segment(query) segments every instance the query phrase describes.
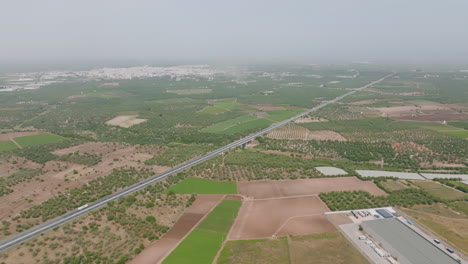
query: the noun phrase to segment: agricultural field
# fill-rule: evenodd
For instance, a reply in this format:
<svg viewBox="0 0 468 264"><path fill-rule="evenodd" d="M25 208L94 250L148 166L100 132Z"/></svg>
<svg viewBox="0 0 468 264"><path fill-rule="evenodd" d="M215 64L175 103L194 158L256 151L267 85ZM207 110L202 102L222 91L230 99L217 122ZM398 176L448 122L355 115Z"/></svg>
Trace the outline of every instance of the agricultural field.
<svg viewBox="0 0 468 264"><path fill-rule="evenodd" d="M28 136L20 137L13 138L20 146L24 148L29 147L42 145L61 142L68 139L65 139L67 138L61 136L50 134L41 134L37 135Z"/></svg>
<svg viewBox="0 0 468 264"><path fill-rule="evenodd" d="M387 190L392 191L396 191L410 188L414 186L413 184L407 181L401 180L386 180L379 183Z"/></svg>
<svg viewBox="0 0 468 264"><path fill-rule="evenodd" d="M468 199L468 194L466 194L458 190L448 187L437 182L431 181L413 181L413 185L414 184L420 188L427 191L430 194L442 200L442 201L446 201L461 200Z"/></svg>
<svg viewBox="0 0 468 264"><path fill-rule="evenodd" d="M249 263L268 264L272 263L283 264L291 264L288 250L288 241L286 237L275 239L276 240L270 239L242 240L231 240L226 243L217 262L219 264L245 264Z"/></svg>
<svg viewBox="0 0 468 264"><path fill-rule="evenodd" d="M246 115L241 117L219 123L208 127L202 130L202 132L209 133L225 134L228 135L236 134L247 131L252 131L256 129L264 128L272 124L272 121L265 119L261 118L257 118L251 115Z"/></svg>
<svg viewBox="0 0 468 264"><path fill-rule="evenodd" d="M186 237L182 243L161 263L175 263L179 264L190 263L211 263L220 249L233 222L241 205L241 201L231 200L223 200L207 217L203 222Z"/></svg>
<svg viewBox="0 0 468 264"><path fill-rule="evenodd" d="M198 194L237 194L237 184L234 182L220 182L204 179L189 177L170 188L165 192L167 193L172 192L178 194L193 194L191 193Z"/></svg>
<svg viewBox="0 0 468 264"><path fill-rule="evenodd" d="M0 141L0 152L5 151L7 151L17 149L17 146L11 141Z"/></svg>
<svg viewBox="0 0 468 264"><path fill-rule="evenodd" d="M89 215L12 249L0 257L0 262L13 263L104 263L127 262L147 248L169 241L160 239L178 220L192 224L182 232L177 227L170 236L178 241L205 215L190 209L195 199L210 199L212 207L226 194L240 193L253 199L247 203L266 212L285 207L285 214L272 216L264 231L260 221L265 215L246 214L239 201L223 201L168 258L166 263L195 262L184 258L194 251L200 258L197 263L212 262L228 235L229 227L236 226L239 239L291 235L290 239L262 240L240 243L229 241L218 262L225 263L248 261L249 255L262 249L265 262L299 263L296 258L315 259L320 251L335 250L339 246L355 260L353 253L334 235L295 237L304 233L334 232L320 217L322 211L393 205L409 208L443 201L454 210L466 212L464 197L453 196L454 189L444 185L438 189L386 178L361 181L355 170L367 170L406 173L424 172L460 174L468 172L468 142L464 133L467 111L466 80L452 77L449 73L440 73L441 78L425 78L422 72L401 71L398 76L321 110L299 121L258 138L246 149L234 149L107 206ZM49 85L36 90L23 90L2 93L0 100L0 216L3 239L166 170L317 105L388 74L383 68L366 65L276 66L250 66L210 77L194 75L182 78L155 77L126 80L82 80ZM315 167L341 167L350 177L321 174ZM248 225L241 228L234 220L237 210ZM303 195L293 207L288 201L293 195ZM277 253L289 247L288 256ZM204 240L208 246L197 250ZM311 203L315 211L308 210Z"/></svg>
<svg viewBox="0 0 468 264"><path fill-rule="evenodd" d="M310 263L326 264L327 263L346 263L355 264L368 263L368 262L341 233L337 232L326 233L291 237L289 244L291 263L303 264Z"/></svg>
<svg viewBox="0 0 468 264"><path fill-rule="evenodd" d="M276 239L268 239L246 240L229 241L224 248L217 263L220 264L238 264L257 263L262 264L277 263L281 264L332 263L343 263L360 264L369 262L338 232L329 232L329 233L284 237Z"/></svg>
<svg viewBox="0 0 468 264"><path fill-rule="evenodd" d="M288 127L281 128L260 139L259 148L276 151L295 152L322 158L344 158L356 162L378 163L383 161L385 165L414 170L420 168L440 168L449 167L453 170L466 170L466 165L468 142L461 138L447 135L429 128L423 122L406 122L394 121L383 118L363 118L365 119L332 121L326 122L296 123L295 126L300 126L306 129L297 129L288 131ZM307 134L319 131L334 131L330 133L324 133L327 137L322 138L330 140L321 140L319 137L311 140L303 140ZM332 138L334 132L336 136Z"/></svg>

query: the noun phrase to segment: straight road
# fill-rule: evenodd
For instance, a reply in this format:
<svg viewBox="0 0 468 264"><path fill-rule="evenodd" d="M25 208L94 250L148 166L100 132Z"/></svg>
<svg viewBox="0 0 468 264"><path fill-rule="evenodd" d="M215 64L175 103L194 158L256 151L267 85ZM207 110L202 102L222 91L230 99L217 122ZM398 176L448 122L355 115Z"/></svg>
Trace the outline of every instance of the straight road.
<svg viewBox="0 0 468 264"><path fill-rule="evenodd" d="M267 128L222 147L199 157L193 159L183 164L177 166L167 171L144 180L138 183L107 196L87 205L81 207L73 211L51 220L0 242L0 252L56 227L77 218L101 207L112 201L142 189L152 184L162 180L169 176L183 171L186 169L210 159L227 151L233 148L240 146L249 142L257 137L265 134L290 122L316 111L328 105L336 102L348 96L378 83L395 74L396 73L392 73L378 80L359 88L354 89L347 93L337 97L332 100L323 102L321 104L288 119L274 124Z"/></svg>

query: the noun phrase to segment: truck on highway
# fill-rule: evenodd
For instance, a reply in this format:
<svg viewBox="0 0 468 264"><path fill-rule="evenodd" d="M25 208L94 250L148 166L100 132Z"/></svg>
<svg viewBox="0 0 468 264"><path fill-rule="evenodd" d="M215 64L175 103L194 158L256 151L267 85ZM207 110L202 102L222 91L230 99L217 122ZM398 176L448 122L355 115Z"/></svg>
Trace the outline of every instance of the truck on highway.
<svg viewBox="0 0 468 264"><path fill-rule="evenodd" d="M90 205L86 204L84 205L83 205L77 208L77 210L81 210L86 208Z"/></svg>

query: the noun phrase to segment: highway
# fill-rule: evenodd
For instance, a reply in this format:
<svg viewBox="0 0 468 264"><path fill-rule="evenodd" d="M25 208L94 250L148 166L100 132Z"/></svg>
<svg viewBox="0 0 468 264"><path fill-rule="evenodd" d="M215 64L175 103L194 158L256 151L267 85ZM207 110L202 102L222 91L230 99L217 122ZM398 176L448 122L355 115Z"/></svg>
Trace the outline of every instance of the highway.
<svg viewBox="0 0 468 264"><path fill-rule="evenodd" d="M392 73L376 81L370 83L362 87L354 89L332 100L324 102L304 112L283 121L274 124L267 128L238 140L204 155L193 159L158 175L153 176L112 194L102 198L92 203L85 207L81 207L54 219L48 221L42 224L11 237L0 242L0 252L23 242L38 235L72 220L77 218L106 205L107 203L142 189L152 184L162 180L169 176L183 171L193 166L203 162L223 153L233 148L240 146L249 142L257 137L267 133L288 123L318 110L328 105L336 102L348 96L378 83L395 74L396 73Z"/></svg>

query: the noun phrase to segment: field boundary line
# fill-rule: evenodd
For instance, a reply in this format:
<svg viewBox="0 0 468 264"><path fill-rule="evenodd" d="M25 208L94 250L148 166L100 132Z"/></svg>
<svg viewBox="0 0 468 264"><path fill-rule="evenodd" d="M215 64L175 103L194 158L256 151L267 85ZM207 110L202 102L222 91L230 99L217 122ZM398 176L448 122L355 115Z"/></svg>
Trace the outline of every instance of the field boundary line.
<svg viewBox="0 0 468 264"><path fill-rule="evenodd" d="M20 144L19 146L19 142L18 144L14 139L15 138L9 138L9 140L15 144L19 149L23 149L23 148Z"/></svg>
<svg viewBox="0 0 468 264"><path fill-rule="evenodd" d="M296 216L292 216L286 219L284 223L277 229L273 235L275 238L279 232L287 225L289 221L296 218L311 217L311 216L324 215L323 213L317 213L313 214L301 215ZM286 236L288 236L287 234Z"/></svg>
<svg viewBox="0 0 468 264"><path fill-rule="evenodd" d="M162 264L165 259L185 240L200 224L220 203L222 201L225 199L226 195L223 195L211 209L191 228L187 234L185 234L183 238L179 240L179 242L170 250L165 254L157 264Z"/></svg>
<svg viewBox="0 0 468 264"><path fill-rule="evenodd" d="M214 259L213 260L212 264L216 264L218 260L221 253L225 247L226 243L229 241L228 237L229 237L233 229L234 224L239 216L240 209L244 203L244 198L245 197L241 196L242 198L241 202L242 202L241 206L238 211L236 217L231 225L228 233L227 233L225 238L223 242Z"/></svg>

